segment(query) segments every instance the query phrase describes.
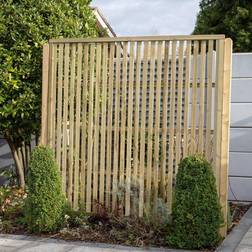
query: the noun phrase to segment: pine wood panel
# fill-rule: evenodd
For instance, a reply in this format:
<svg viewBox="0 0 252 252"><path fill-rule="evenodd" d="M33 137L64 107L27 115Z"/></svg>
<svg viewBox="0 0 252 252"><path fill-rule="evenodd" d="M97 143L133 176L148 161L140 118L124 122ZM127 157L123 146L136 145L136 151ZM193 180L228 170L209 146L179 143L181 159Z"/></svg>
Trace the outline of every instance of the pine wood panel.
<svg viewBox="0 0 252 252"><path fill-rule="evenodd" d="M229 110L228 103L229 97L231 54L231 42L220 35L206 36L175 36L81 39L69 39L51 40L50 45L44 47L43 75L43 90L42 103L42 115L41 144L48 144L54 149L57 162L59 164L62 177L62 188L74 210L80 208L89 212L98 210L96 206L103 205L110 211L116 211L116 213L128 215L137 213L141 217L146 213L155 213L160 197L166 204L171 214L172 198L178 165L182 157L195 153L202 153L213 164L222 208L225 214L227 207L226 201L227 193L227 156L229 136L228 130L229 118ZM223 228L222 235L227 231Z"/></svg>

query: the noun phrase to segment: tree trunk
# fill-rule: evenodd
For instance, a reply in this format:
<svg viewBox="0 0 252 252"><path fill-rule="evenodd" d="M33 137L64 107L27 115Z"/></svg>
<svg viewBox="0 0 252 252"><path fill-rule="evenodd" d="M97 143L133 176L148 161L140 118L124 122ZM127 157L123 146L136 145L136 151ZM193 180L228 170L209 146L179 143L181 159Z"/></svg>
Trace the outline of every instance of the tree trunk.
<svg viewBox="0 0 252 252"><path fill-rule="evenodd" d="M7 141L10 147L16 167L16 171L17 173L19 186L24 189L25 187L25 178L24 169L25 167L23 165L22 156L20 155L18 155L18 148L15 144L11 139L7 137Z"/></svg>

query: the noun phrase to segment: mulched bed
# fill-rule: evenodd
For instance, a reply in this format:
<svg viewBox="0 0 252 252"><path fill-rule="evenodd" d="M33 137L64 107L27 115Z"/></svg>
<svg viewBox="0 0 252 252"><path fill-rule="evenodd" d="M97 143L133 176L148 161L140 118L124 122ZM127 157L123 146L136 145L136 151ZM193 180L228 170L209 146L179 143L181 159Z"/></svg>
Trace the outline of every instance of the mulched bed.
<svg viewBox="0 0 252 252"><path fill-rule="evenodd" d="M233 228L238 225L241 219L244 215L249 209L252 205L251 203L236 203L232 202L228 205L230 206L230 211L232 223L229 228L228 233L230 233Z"/></svg>
<svg viewBox="0 0 252 252"><path fill-rule="evenodd" d="M97 216L91 216L84 223L77 227L68 227L62 228L59 232L55 233L39 234L30 234L22 225L18 225L15 223L5 221L1 228L0 232L3 233L13 234L32 235L38 235L43 237L58 238L66 240L106 243L135 246L140 247L145 246L149 246L162 247L166 245L165 238L167 234L167 230L163 230L159 228L152 227L151 225L147 225L142 221L138 219L130 218L122 218L110 217L109 219L105 220Z"/></svg>
<svg viewBox="0 0 252 252"><path fill-rule="evenodd" d="M60 231L56 236L56 237L65 239L86 241L95 242L130 245L135 246L165 246L165 238L167 234L167 229L166 231L163 227L163 231L160 227L155 227L151 224L149 225L140 220L136 218L124 218L112 216L109 218L102 218L99 216L92 216L88 218L87 225L83 225L79 227L75 228L65 228Z"/></svg>
<svg viewBox="0 0 252 252"><path fill-rule="evenodd" d="M144 221L138 218L131 217L130 218L114 216L110 216L105 212L100 212L100 215L82 216L73 214L72 216L66 216L67 220L66 224L58 233L42 234L38 234L43 237L60 238L66 240L106 243L126 245L141 247L149 246L162 247L166 247L166 238L168 230L168 227L164 226L160 219ZM13 206L14 212L10 211L10 215L8 219L2 220L0 213L0 233L21 234L29 235L25 227L22 222L22 217L15 206ZM229 233L233 227L237 225L242 217L251 206L252 204L230 203L230 213L232 222L230 224ZM4 202L0 211L4 212L5 208L10 206L14 198L15 202L26 196L21 190L16 190L8 199L8 201Z"/></svg>

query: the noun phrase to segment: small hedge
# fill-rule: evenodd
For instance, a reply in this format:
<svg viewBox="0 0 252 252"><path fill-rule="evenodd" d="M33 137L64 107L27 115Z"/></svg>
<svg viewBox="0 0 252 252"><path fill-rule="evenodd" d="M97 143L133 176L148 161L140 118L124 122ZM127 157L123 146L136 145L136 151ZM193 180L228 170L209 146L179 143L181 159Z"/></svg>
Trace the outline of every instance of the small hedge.
<svg viewBox="0 0 252 252"><path fill-rule="evenodd" d="M45 146L39 146L34 149L32 153L31 159L29 165L29 169L27 178L28 192L27 198L25 204L25 216L29 231L32 232L48 232L53 231L57 229L62 219L65 205L65 199L62 193L61 188L61 181L57 166L51 149Z"/></svg>
<svg viewBox="0 0 252 252"><path fill-rule="evenodd" d="M202 156L194 155L185 158L179 165L172 210L173 225L173 229L168 238L168 244L173 247L188 249L194 249L211 248L217 245L220 240L219 229L223 221L222 215L217 193L215 179L211 166Z"/></svg>

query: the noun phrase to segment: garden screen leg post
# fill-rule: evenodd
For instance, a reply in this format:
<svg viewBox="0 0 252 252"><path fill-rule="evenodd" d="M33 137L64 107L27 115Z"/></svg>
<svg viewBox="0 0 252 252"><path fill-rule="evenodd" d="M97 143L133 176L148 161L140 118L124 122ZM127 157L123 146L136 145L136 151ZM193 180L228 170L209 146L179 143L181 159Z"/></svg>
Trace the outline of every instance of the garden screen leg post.
<svg viewBox="0 0 252 252"><path fill-rule="evenodd" d="M228 176L229 158L230 124L230 98L232 66L232 40L228 38L229 39L225 39L224 45L224 49L223 82L223 88L222 93L223 97L222 102L221 128L222 135L221 136L220 157L221 155L220 164L220 169L219 173L220 175L219 192L220 201L224 217L225 225L221 228L220 232L223 237L225 237L227 232L227 223L228 201Z"/></svg>

